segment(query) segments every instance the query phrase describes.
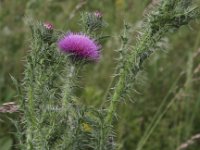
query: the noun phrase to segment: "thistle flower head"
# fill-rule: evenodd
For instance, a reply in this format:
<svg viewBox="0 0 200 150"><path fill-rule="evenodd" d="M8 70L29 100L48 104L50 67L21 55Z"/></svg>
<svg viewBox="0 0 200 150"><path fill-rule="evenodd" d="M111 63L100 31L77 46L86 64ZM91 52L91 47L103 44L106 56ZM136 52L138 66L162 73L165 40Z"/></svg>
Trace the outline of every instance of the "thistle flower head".
<svg viewBox="0 0 200 150"><path fill-rule="evenodd" d="M52 29L54 28L52 24L48 22L46 22L42 25L47 29L50 30L54 30Z"/></svg>
<svg viewBox="0 0 200 150"><path fill-rule="evenodd" d="M97 18L102 18L103 16L103 14L101 12L97 11L95 11L94 14Z"/></svg>
<svg viewBox="0 0 200 150"><path fill-rule="evenodd" d="M66 53L72 54L74 56L78 58L94 61L97 61L99 59L100 55L99 53L100 45L99 45L92 39L88 36L84 34L78 33L69 33L58 41L58 46L60 50Z"/></svg>

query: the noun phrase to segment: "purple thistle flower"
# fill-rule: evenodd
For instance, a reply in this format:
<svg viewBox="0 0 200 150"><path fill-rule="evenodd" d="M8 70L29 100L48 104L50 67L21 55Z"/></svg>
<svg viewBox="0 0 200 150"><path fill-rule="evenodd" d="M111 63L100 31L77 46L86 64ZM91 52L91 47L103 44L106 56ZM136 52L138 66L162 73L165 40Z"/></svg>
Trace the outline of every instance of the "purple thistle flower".
<svg viewBox="0 0 200 150"><path fill-rule="evenodd" d="M78 33L69 33L58 41L58 47L59 47L61 51L71 54L78 58L84 58L88 60L97 61L99 59L100 55L99 53L100 45L99 45L92 39L88 36L84 34Z"/></svg>
<svg viewBox="0 0 200 150"><path fill-rule="evenodd" d="M101 12L97 11L95 11L94 14L97 18L102 18L103 16L103 14Z"/></svg>
<svg viewBox="0 0 200 150"><path fill-rule="evenodd" d="M42 25L47 29L50 30L54 30L52 29L54 28L52 24L48 22L46 22Z"/></svg>

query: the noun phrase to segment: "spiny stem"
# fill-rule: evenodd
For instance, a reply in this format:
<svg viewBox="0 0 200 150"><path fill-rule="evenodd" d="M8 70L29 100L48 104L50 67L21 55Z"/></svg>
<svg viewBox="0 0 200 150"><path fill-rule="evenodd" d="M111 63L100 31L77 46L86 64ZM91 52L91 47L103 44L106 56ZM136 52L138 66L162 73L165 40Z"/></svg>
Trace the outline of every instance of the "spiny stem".
<svg viewBox="0 0 200 150"><path fill-rule="evenodd" d="M112 120L114 115L114 113L116 110L117 104L118 106L118 102L120 99L123 91L125 87L127 75L129 75L129 69L132 68L133 68L134 72L133 70L134 76L133 78L135 78L141 67L144 61L144 60L148 58L152 52L148 52L150 53L143 53L139 55L138 56L139 64L137 61L134 66L135 67L132 67L132 63L133 64L135 60L135 56L131 57L130 60L129 60L125 63L124 68L121 68L119 72L120 77L115 87L115 89L112 97L110 101L110 104L108 109L108 113L106 117L105 122L109 124L107 125L111 125L112 124ZM143 47L146 47L147 40L149 39L148 33L144 34L144 40L141 40L139 44L138 45L137 52L141 52L143 49ZM144 54L146 55L141 55ZM145 50L144 52L146 52Z"/></svg>
<svg viewBox="0 0 200 150"><path fill-rule="evenodd" d="M71 93L71 88L72 84L71 86L71 81L74 76L75 72L75 68L74 65L71 65L70 67L69 74L67 71L68 76L65 80L65 82L63 90L63 92L62 96L63 94L62 103L63 110L67 110L67 106L69 102L69 100Z"/></svg>
<svg viewBox="0 0 200 150"><path fill-rule="evenodd" d="M122 72L122 73L116 86L115 91L110 102L110 105L108 109L108 113L105 120L105 123L108 123L109 126L112 122L113 116L116 109L118 103L117 103L120 98L121 94L122 90L123 91L125 80L125 73L127 72L123 72L122 68L120 72Z"/></svg>

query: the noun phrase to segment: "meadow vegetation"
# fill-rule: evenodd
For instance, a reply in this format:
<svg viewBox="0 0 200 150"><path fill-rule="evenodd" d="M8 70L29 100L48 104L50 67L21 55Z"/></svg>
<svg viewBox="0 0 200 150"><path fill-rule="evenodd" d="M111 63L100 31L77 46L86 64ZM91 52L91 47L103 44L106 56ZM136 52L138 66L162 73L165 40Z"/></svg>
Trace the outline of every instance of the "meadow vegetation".
<svg viewBox="0 0 200 150"><path fill-rule="evenodd" d="M0 0L0 99L0 111L7 102L15 102L7 105L14 109L20 105L20 110L16 112L0 112L0 150L21 149L34 149L30 142L37 143L37 149L51 145L53 149L67 149L67 144L72 143L70 149L91 149L96 147L104 149L110 147L114 149L129 150L198 150L200 146L200 115L200 77L200 40L199 13L195 7L200 5L200 0L194 0L194 4L188 9L191 0L164 0L164 2L176 3L180 1L184 2L184 10L167 6L158 9L160 0L73 0L54 0L19 0ZM50 46L39 41L41 37L38 36L37 31L44 33L42 27L43 22L52 22L55 31L53 37L58 38L67 31L78 32L83 31L95 37L103 37L100 41L102 46L101 57L98 63L91 63L77 69L72 80L69 73L71 64L67 57L57 54L55 45ZM69 97L71 87L74 87L73 96L69 106L63 101L64 108L72 107L68 113L79 124L78 118L84 118L80 130L75 130L71 127L67 127L62 115L56 113L49 115L35 117L46 123L51 118L51 123L58 125L54 127L32 125L34 121L34 111L31 112L31 104L23 105L23 99L15 87L15 83L23 81L20 87L24 93L29 93L31 88L38 88L45 89L47 84L49 89L48 94L34 94L37 105L46 105L40 100L49 98L48 105L60 106L60 103L49 101L53 98ZM34 60L34 54L30 53L30 49L36 49L39 42L50 59L52 65L47 68L37 67L39 83L31 83L30 77L31 71L30 67ZM104 26L102 30L103 36L98 33L93 34L84 28L84 20L80 19L84 12L94 12L99 11L103 14ZM52 85L40 76L54 80L57 76L56 85L62 85L57 92ZM40 128L52 135L46 142L44 137L37 134ZM163 12L165 8L169 8L167 15L176 16L168 19ZM89 141L79 142L84 139L92 138L90 145L83 145ZM58 140L61 134L69 143ZM37 59L42 60L44 55L40 52ZM85 110L94 114L88 116L84 114ZM92 130L97 130L94 135L87 134ZM34 131L29 138L25 138L30 131ZM159 12L159 14L150 15L152 11ZM69 137L73 133L81 136ZM133 51L129 57L126 51ZM50 129L56 133L50 133ZM19 130L22 134L16 134ZM101 125L102 121L106 126ZM96 111L99 107L101 111ZM90 117L94 117L94 122ZM105 116L106 111L109 115ZM83 129L86 133L82 134ZM65 128L69 130L64 132ZM26 139L25 144L22 142ZM103 127L107 128L99 130ZM41 64L46 64L42 61ZM32 30L31 35L30 26Z"/></svg>

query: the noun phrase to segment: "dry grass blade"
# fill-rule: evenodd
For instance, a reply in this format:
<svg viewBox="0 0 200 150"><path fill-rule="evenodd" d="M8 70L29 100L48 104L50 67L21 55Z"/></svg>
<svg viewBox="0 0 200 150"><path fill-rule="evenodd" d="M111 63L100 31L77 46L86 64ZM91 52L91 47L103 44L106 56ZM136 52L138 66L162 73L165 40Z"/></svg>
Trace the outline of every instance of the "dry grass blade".
<svg viewBox="0 0 200 150"><path fill-rule="evenodd" d="M77 4L75 8L69 16L69 20L70 20L75 16L76 12L82 8L87 2L88 1L83 0L79 0L81 1Z"/></svg>
<svg viewBox="0 0 200 150"><path fill-rule="evenodd" d="M197 141L200 140L200 134L197 134L193 136L188 140L184 143L179 146L176 150L185 150L186 149Z"/></svg>
<svg viewBox="0 0 200 150"><path fill-rule="evenodd" d="M155 8L155 6L159 4L160 0L151 0L151 1L145 10L144 9L143 15L144 15L148 14L151 10Z"/></svg>
<svg viewBox="0 0 200 150"><path fill-rule="evenodd" d="M19 104L18 106L15 102L6 102L8 103L4 103L0 108L0 113L11 113L18 112L19 108Z"/></svg>
<svg viewBox="0 0 200 150"><path fill-rule="evenodd" d="M194 58L200 55L200 47L196 52L196 54L195 52L193 58L194 56Z"/></svg>

